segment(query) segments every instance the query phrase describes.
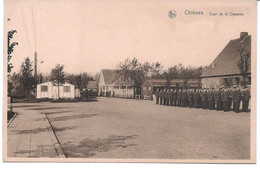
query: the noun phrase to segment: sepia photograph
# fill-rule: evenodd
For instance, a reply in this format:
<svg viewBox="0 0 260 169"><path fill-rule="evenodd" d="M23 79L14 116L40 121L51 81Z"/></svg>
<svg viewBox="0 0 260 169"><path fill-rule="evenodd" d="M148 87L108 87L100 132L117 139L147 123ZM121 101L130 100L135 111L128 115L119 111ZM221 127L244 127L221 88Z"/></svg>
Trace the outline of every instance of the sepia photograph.
<svg viewBox="0 0 260 169"><path fill-rule="evenodd" d="M109 0L5 0L4 5L4 55L3 128L3 161L8 162L154 162L189 163L256 163L256 28L257 4L256 0L232 0L228 1L184 0Z"/></svg>

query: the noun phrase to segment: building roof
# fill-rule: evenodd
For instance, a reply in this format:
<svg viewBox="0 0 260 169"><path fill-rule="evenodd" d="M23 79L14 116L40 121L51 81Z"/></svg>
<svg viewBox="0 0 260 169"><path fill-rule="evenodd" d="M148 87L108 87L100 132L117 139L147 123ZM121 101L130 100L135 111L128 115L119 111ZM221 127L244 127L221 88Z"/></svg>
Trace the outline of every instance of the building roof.
<svg viewBox="0 0 260 169"><path fill-rule="evenodd" d="M87 85L87 88L90 89L97 89L97 85L95 81L89 81Z"/></svg>
<svg viewBox="0 0 260 169"><path fill-rule="evenodd" d="M53 84L50 80L49 82L45 82L37 84L37 86L40 85L52 85L53 87ZM74 86L74 85L66 82L63 84L59 86Z"/></svg>
<svg viewBox="0 0 260 169"><path fill-rule="evenodd" d="M108 69L104 69L100 70L102 71L105 83L106 84L113 84L119 77L120 70Z"/></svg>
<svg viewBox="0 0 260 169"><path fill-rule="evenodd" d="M247 32L241 32L240 38L236 39L230 41L220 53L216 58L208 67L208 68L203 71L202 76L202 77L219 76L228 75L241 74L237 64L240 59L239 48L242 44L247 50L251 51L251 37L250 35L249 37ZM249 73L251 72L249 68Z"/></svg>
<svg viewBox="0 0 260 169"><path fill-rule="evenodd" d="M145 81L142 86L151 86L158 87L167 86L167 83L165 79L149 79ZM200 79L188 79L187 82L190 86L198 86L200 82ZM171 86L176 86L177 82L179 85L183 85L184 83L184 79L173 79L171 82Z"/></svg>

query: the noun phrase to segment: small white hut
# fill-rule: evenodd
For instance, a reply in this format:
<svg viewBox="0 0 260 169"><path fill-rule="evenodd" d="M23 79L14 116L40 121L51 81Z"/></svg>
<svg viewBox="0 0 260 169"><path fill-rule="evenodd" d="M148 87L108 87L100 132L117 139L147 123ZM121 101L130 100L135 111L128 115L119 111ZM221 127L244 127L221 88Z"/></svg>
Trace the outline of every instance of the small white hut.
<svg viewBox="0 0 260 169"><path fill-rule="evenodd" d="M37 99L43 98L58 99L58 86L55 86L51 83L53 82L46 82L37 85ZM71 84L67 83L66 83L59 87L60 98L67 98L74 99L75 97L75 86Z"/></svg>

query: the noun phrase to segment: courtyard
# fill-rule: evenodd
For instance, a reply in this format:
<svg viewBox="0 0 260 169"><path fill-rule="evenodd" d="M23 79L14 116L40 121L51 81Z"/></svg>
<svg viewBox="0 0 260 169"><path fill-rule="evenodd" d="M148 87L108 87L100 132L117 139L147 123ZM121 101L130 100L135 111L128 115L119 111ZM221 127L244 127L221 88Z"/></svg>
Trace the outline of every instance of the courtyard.
<svg viewBox="0 0 260 169"><path fill-rule="evenodd" d="M43 128L36 125L43 118L47 118L41 122L48 121L51 127L48 131L53 133L57 141L54 147L60 144L62 154L68 158L105 158L162 159L250 159L250 113L240 113L204 110L200 109L176 107L156 105L154 102L145 100L119 99L117 98L98 98L98 101L94 102L58 103L18 103L14 104L14 111L17 112L17 116L12 122L8 128L8 156L16 156L39 157L45 156L56 157L55 152L49 152L51 145L45 151L43 145L39 145L39 141L46 139L47 135L42 135ZM29 152L23 150L18 154L21 144L15 142L27 138L31 142L22 148ZM35 142L35 152L33 148L33 143L30 138L34 136ZM27 132L16 132L23 130L19 126L25 126ZM29 118L31 120L23 121L18 119L22 117ZM17 133L24 135L16 138ZM54 140L51 133L50 139Z"/></svg>

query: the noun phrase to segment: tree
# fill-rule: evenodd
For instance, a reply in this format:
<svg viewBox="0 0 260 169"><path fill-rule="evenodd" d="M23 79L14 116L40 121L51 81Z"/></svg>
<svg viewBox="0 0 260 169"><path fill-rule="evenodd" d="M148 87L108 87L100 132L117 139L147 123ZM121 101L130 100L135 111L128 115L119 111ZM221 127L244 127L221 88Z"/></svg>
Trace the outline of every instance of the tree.
<svg viewBox="0 0 260 169"><path fill-rule="evenodd" d="M141 63L135 58L131 59L127 58L122 63L121 61L118 67L119 73L118 81L117 81L119 85L133 86L136 90L138 94L140 92L140 88L141 86L144 82L146 80L149 78L159 78L162 70L162 65L158 62L150 64L149 62Z"/></svg>
<svg viewBox="0 0 260 169"><path fill-rule="evenodd" d="M28 57L27 57L22 64L20 70L20 82L22 83L20 83L25 91L26 98L27 96L28 98L28 96L34 88L35 86L35 80L33 76L33 74L32 63Z"/></svg>
<svg viewBox="0 0 260 169"><path fill-rule="evenodd" d="M203 67L201 66L197 67L193 67L191 66L185 67L181 64L176 65L172 66L171 67L164 71L163 76L166 81L167 87L170 87L172 79L183 79L183 86L184 88L188 88L189 87L188 83L188 79L197 79L201 78Z"/></svg>
<svg viewBox="0 0 260 169"><path fill-rule="evenodd" d="M11 40L13 37L15 32L16 33L18 32L15 30L10 30L12 31L8 31L8 41L7 45L8 51L7 49L8 53L7 62L8 62L7 64L8 68L7 73L8 71L8 76L10 76L11 70L13 67L12 63L11 62L12 55L11 55L13 52L15 46L18 45L18 42L12 42L11 44Z"/></svg>
<svg viewBox="0 0 260 169"><path fill-rule="evenodd" d="M240 72L242 75L242 83L241 81L242 86L246 86L247 85L246 80L247 77L251 66L250 57L251 59L251 50L250 48L251 44L247 45L246 43L241 43L238 48L238 50L240 58L237 63L238 69L239 67Z"/></svg>
<svg viewBox="0 0 260 169"><path fill-rule="evenodd" d="M81 73L79 74L66 74L65 77L66 81L76 86L81 90L87 88L88 83L90 80L94 80L94 78L90 75L87 73Z"/></svg>
<svg viewBox="0 0 260 169"><path fill-rule="evenodd" d="M62 86L65 82L65 74L63 70L64 69L64 65L61 65L57 64L55 68L52 69L50 76L50 80L51 80L53 85L58 87L58 98L60 98L60 89L59 91L60 86Z"/></svg>

